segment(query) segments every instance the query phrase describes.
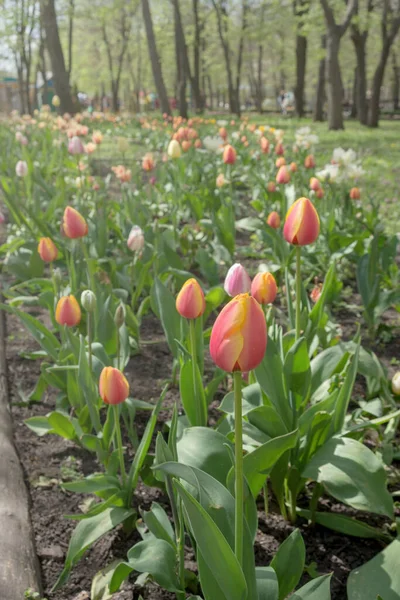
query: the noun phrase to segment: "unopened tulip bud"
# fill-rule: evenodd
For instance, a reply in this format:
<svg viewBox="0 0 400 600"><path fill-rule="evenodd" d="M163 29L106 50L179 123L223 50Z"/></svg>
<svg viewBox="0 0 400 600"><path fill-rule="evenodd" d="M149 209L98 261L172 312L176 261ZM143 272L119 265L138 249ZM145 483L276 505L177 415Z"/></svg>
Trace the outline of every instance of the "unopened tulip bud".
<svg viewBox="0 0 400 600"><path fill-rule="evenodd" d="M275 154L278 155L283 155L284 153L284 148L282 143L280 142L278 142L275 147Z"/></svg>
<svg viewBox="0 0 400 600"><path fill-rule="evenodd" d="M182 153L180 143L176 140L171 140L168 146L168 148L167 153L170 158L175 159L180 158Z"/></svg>
<svg viewBox="0 0 400 600"><path fill-rule="evenodd" d="M127 242L127 245L130 250L134 252L139 252L143 249L145 242L144 234L142 229L138 225L134 225L131 229Z"/></svg>
<svg viewBox="0 0 400 600"><path fill-rule="evenodd" d="M251 280L246 270L240 263L236 263L230 267L225 278L224 284L224 288L227 294L232 297L236 296L243 293L249 292L251 287Z"/></svg>
<svg viewBox="0 0 400 600"><path fill-rule="evenodd" d="M86 221L82 215L76 210L73 207L67 206L64 212L63 221L63 229L66 236L71 239L76 239L81 238L86 236L88 232L88 226Z"/></svg>
<svg viewBox="0 0 400 600"><path fill-rule="evenodd" d="M102 143L103 139L103 134L99 131L94 131L92 135L92 140L96 145L100 145Z"/></svg>
<svg viewBox="0 0 400 600"><path fill-rule="evenodd" d="M28 166L26 162L21 160L17 162L15 170L17 176L20 177L25 177L28 173Z"/></svg>
<svg viewBox="0 0 400 600"><path fill-rule="evenodd" d="M151 171L153 170L155 166L155 161L154 163L153 155L150 153L146 153L142 160L142 168L146 171Z"/></svg>
<svg viewBox="0 0 400 600"><path fill-rule="evenodd" d="M222 187L227 183L226 181L223 173L221 173L217 176L216 181L216 185L218 188Z"/></svg>
<svg viewBox="0 0 400 600"><path fill-rule="evenodd" d="M53 241L49 238L41 238L38 245L38 252L41 258L45 262L52 262L57 259L58 254L58 250Z"/></svg>
<svg viewBox="0 0 400 600"><path fill-rule="evenodd" d="M324 196L324 191L322 187L318 189L315 193L315 194L318 199L322 199Z"/></svg>
<svg viewBox="0 0 400 600"><path fill-rule="evenodd" d="M276 297L277 291L277 285L274 277L271 273L267 272L261 272L256 274L251 284L251 295L261 304L269 304L273 303Z"/></svg>
<svg viewBox="0 0 400 600"><path fill-rule="evenodd" d="M298 168L297 164L296 162L292 162L289 167L290 171L294 173L295 172L297 172Z"/></svg>
<svg viewBox="0 0 400 600"><path fill-rule="evenodd" d="M129 397L129 385L127 380L121 371L113 367L107 366L109 367L104 367L101 373L99 383L99 392L102 399L106 404L115 405L121 404L123 402Z"/></svg>
<svg viewBox="0 0 400 600"><path fill-rule="evenodd" d="M73 136L69 142L68 145L68 152L72 155L77 155L84 154L84 147L79 137L77 136Z"/></svg>
<svg viewBox="0 0 400 600"><path fill-rule="evenodd" d="M321 184L319 180L315 177L311 177L309 185L310 189L311 190L316 192L317 190L321 188Z"/></svg>
<svg viewBox="0 0 400 600"><path fill-rule="evenodd" d="M237 157L235 149L230 145L226 145L223 152L223 162L226 164L234 164L236 161L236 157Z"/></svg>
<svg viewBox="0 0 400 600"><path fill-rule="evenodd" d="M267 191L270 193L276 192L276 186L275 182L271 181L267 183Z"/></svg>
<svg viewBox="0 0 400 600"><path fill-rule="evenodd" d="M275 211L272 211L268 216L267 220L267 224L272 228L277 229L280 227L280 222L281 222L279 214Z"/></svg>
<svg viewBox="0 0 400 600"><path fill-rule="evenodd" d="M286 184L290 182L290 175L288 170L286 166L285 165L280 167L276 176L276 182L279 184Z"/></svg>
<svg viewBox="0 0 400 600"><path fill-rule="evenodd" d="M205 308L205 300L203 291L199 284L195 278L191 278L184 283L176 299L176 309L181 316L188 319L195 319L203 315Z"/></svg>
<svg viewBox="0 0 400 600"><path fill-rule="evenodd" d="M120 303L117 308L114 317L114 322L117 328L121 328L124 324L126 319L126 311L125 307L123 303Z"/></svg>
<svg viewBox="0 0 400 600"><path fill-rule="evenodd" d="M286 241L292 244L302 246L312 244L318 237L320 229L320 223L318 214L313 204L308 198L302 197L295 202L290 208L286 216L283 232Z"/></svg>
<svg viewBox="0 0 400 600"><path fill-rule="evenodd" d="M212 329L210 341L210 355L217 366L228 372L238 371L247 372L257 367L264 358L267 342L267 333L265 316L258 302L252 297L247 294L240 294L231 300L223 309L217 318Z"/></svg>
<svg viewBox="0 0 400 600"><path fill-rule="evenodd" d="M198 149L202 147L202 143L200 139L196 139L194 145L196 149Z"/></svg>
<svg viewBox="0 0 400 600"><path fill-rule="evenodd" d="M59 107L61 102L59 97L58 95L54 95L52 99L52 105L57 108L58 107Z"/></svg>
<svg viewBox="0 0 400 600"><path fill-rule="evenodd" d="M187 152L190 148L191 146L191 142L187 140L183 140L181 145L183 152Z"/></svg>
<svg viewBox="0 0 400 600"><path fill-rule="evenodd" d="M263 136L260 140L260 144L262 153L269 153L269 149L270 147L268 139Z"/></svg>
<svg viewBox="0 0 400 600"><path fill-rule="evenodd" d="M72 294L68 296L64 296L60 298L57 304L55 315L56 321L61 325L65 325L71 327L78 325L81 319L81 311L78 303L76 299Z"/></svg>
<svg viewBox="0 0 400 600"><path fill-rule="evenodd" d="M310 299L315 303L318 301L321 295L322 291L322 285L320 284L314 287L310 293Z"/></svg>
<svg viewBox="0 0 400 600"><path fill-rule="evenodd" d="M400 395L400 371L397 371L393 377L392 380L391 385L392 383L392 390L395 395Z"/></svg>
<svg viewBox="0 0 400 600"><path fill-rule="evenodd" d="M359 188L357 187L353 187L350 191L350 199L355 200L359 200L361 196L361 193Z"/></svg>
<svg viewBox="0 0 400 600"><path fill-rule="evenodd" d="M281 156L276 159L275 165L278 169L282 166L286 165L286 161L284 157L282 156Z"/></svg>
<svg viewBox="0 0 400 600"><path fill-rule="evenodd" d="M226 141L228 136L228 135L227 131L225 127L221 127L219 130L219 135L222 139L222 140Z"/></svg>
<svg viewBox="0 0 400 600"><path fill-rule="evenodd" d="M86 290L82 292L81 297L81 304L84 309L88 312L94 312L95 308L96 308L97 302L95 294L90 290Z"/></svg>
<svg viewBox="0 0 400 600"><path fill-rule="evenodd" d="M313 155L309 155L305 157L304 164L305 168L309 169L311 168L315 168L315 160Z"/></svg>

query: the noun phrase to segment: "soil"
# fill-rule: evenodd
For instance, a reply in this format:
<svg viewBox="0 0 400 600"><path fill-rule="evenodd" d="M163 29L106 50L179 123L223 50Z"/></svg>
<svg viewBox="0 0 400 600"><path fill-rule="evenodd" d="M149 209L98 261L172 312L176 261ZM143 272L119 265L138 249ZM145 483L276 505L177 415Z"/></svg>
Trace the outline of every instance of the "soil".
<svg viewBox="0 0 400 600"><path fill-rule="evenodd" d="M35 342L27 336L25 330L17 319L7 315L7 351L12 408L15 427L15 440L24 470L31 500L31 515L37 551L41 567L44 595L49 600L85 600L90 597L91 580L99 570L116 558L125 558L130 547L140 539L136 532L127 538L120 527L98 541L75 566L67 583L63 588L52 594L51 589L62 569L71 533L76 523L63 516L81 512L83 496L60 490L60 481L69 475L71 469L86 475L100 469L91 453L76 447L73 443L51 435L39 438L23 423L30 416L46 414L54 408L55 394L50 390L45 394L42 402L29 405L23 401L35 385L40 372L40 362L21 358L20 353L36 350ZM307 550L306 566L314 565L320 574L332 572L332 600L343 600L346 596L346 580L351 570L369 560L383 548L382 542L374 540L365 540L338 534L319 526L311 527L301 518L297 525L301 530ZM152 402L157 398L164 383L171 375L172 360L159 323L154 317L146 317L141 330L143 345L140 353L131 358L127 372L127 376L135 397ZM263 508L263 501L259 501L259 529L256 540L255 553L257 565L268 565L279 546L294 529L279 514L274 499L270 497L270 511L266 518ZM136 587L133 578L124 584L120 592L112 596L116 600L137 600L141 595L146 600L168 600L176 597L150 583L144 589ZM134 504L147 510L153 501L157 501L170 513L167 499L162 490L148 487L140 483L135 493ZM167 394L163 408L159 415L157 426L160 430L171 413L171 409L179 390L171 387ZM324 498L319 508L352 515L365 520L367 516ZM354 327L354 314L341 309L340 320L344 328L344 337L351 337ZM392 356L398 354L398 342L393 345L388 344L387 351L378 355L389 365ZM186 547L186 568L196 570L192 549ZM137 419L139 434L143 431L147 417L146 413L138 412ZM369 524L381 525L385 520L368 515ZM216 405L213 410L213 420L219 417ZM303 584L310 576L304 575Z"/></svg>

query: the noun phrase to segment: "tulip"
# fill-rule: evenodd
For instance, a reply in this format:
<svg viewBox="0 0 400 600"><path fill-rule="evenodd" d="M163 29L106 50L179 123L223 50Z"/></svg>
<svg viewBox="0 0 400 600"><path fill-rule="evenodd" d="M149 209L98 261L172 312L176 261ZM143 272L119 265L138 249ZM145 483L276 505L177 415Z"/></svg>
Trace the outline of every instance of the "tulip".
<svg viewBox="0 0 400 600"><path fill-rule="evenodd" d="M282 143L280 142L278 142L275 147L275 154L279 155L283 155L284 153L284 148Z"/></svg>
<svg viewBox="0 0 400 600"><path fill-rule="evenodd" d="M361 196L361 193L359 188L357 187L353 187L350 191L350 199L355 200L359 200Z"/></svg>
<svg viewBox="0 0 400 600"><path fill-rule="evenodd" d="M266 323L264 313L256 300L247 294L240 294L231 300L220 313L215 322L212 330L210 342L210 354L216 365L227 372L240 371L244 372L252 370L260 364L264 357L267 341Z"/></svg>
<svg viewBox="0 0 400 600"><path fill-rule="evenodd" d="M225 174L221 173L217 176L216 181L216 187L221 188L219 187L223 187L227 182L225 179L224 175Z"/></svg>
<svg viewBox="0 0 400 600"><path fill-rule="evenodd" d="M150 153L146 153L142 160L142 166L143 170L147 171L151 171L155 168L155 163L153 157L154 156Z"/></svg>
<svg viewBox="0 0 400 600"><path fill-rule="evenodd" d="M228 137L228 135L227 131L225 127L221 127L219 130L219 135L222 139L222 140L226 141Z"/></svg>
<svg viewBox="0 0 400 600"><path fill-rule="evenodd" d="M318 238L320 227L320 223L317 211L311 201L307 198L302 197L295 202L290 208L286 216L283 232L286 241L295 245L302 246L312 244Z"/></svg>
<svg viewBox="0 0 400 600"><path fill-rule="evenodd" d="M310 293L310 299L315 303L318 301L321 295L322 291L322 286L321 284L315 286Z"/></svg>
<svg viewBox="0 0 400 600"><path fill-rule="evenodd" d="M318 189L315 193L315 194L318 199L322 199L324 196L324 191L322 187Z"/></svg>
<svg viewBox="0 0 400 600"><path fill-rule="evenodd" d="M88 226L86 221L82 215L78 211L71 207L67 206L64 212L63 221L63 229L65 234L67 238L74 239L81 238L86 236L88 232Z"/></svg>
<svg viewBox="0 0 400 600"><path fill-rule="evenodd" d="M267 184L267 191L270 193L272 193L276 191L276 186L275 182L271 181Z"/></svg>
<svg viewBox="0 0 400 600"><path fill-rule="evenodd" d="M103 134L99 131L94 131L92 135L92 140L96 145L100 145L102 143L103 139Z"/></svg>
<svg viewBox="0 0 400 600"><path fill-rule="evenodd" d="M275 211L272 211L268 216L267 220L267 224L272 228L277 229L280 227L280 222L281 222L279 214Z"/></svg>
<svg viewBox="0 0 400 600"><path fill-rule="evenodd" d="M230 145L226 145L223 152L223 162L230 165L234 164L236 161L237 155L235 149Z"/></svg>
<svg viewBox="0 0 400 600"><path fill-rule="evenodd" d="M276 297L277 291L277 285L274 277L271 273L267 272L261 272L257 273L252 282L251 287L251 295L261 304L269 304L273 303Z"/></svg>
<svg viewBox="0 0 400 600"><path fill-rule="evenodd" d="M187 152L190 148L191 146L191 142L187 140L183 140L181 145L183 152Z"/></svg>
<svg viewBox="0 0 400 600"><path fill-rule="evenodd" d="M102 399L106 404L117 405L125 401L129 395L129 385L127 380L121 371L113 367L107 366L109 367L104 367L101 373L99 383L99 392Z"/></svg>
<svg viewBox="0 0 400 600"><path fill-rule="evenodd" d="M176 309L181 316L190 319L195 319L203 315L205 308L205 300L203 291L196 279L192 278L184 283L176 299Z"/></svg>
<svg viewBox="0 0 400 600"><path fill-rule="evenodd" d="M52 105L57 108L59 107L61 102L59 97L58 95L54 95L52 99Z"/></svg>
<svg viewBox="0 0 400 600"><path fill-rule="evenodd" d="M173 159L181 158L180 157L182 152L181 151L181 147L178 141L176 140L171 140L168 146L168 148L167 152L169 157Z"/></svg>
<svg viewBox="0 0 400 600"><path fill-rule="evenodd" d="M278 169L282 166L286 165L286 161L284 157L282 156L281 156L276 159L275 165Z"/></svg>
<svg viewBox="0 0 400 600"><path fill-rule="evenodd" d="M61 297L57 303L55 316L57 323L71 327L78 325L81 319L81 311L78 303L76 298L72 295Z"/></svg>
<svg viewBox="0 0 400 600"><path fill-rule="evenodd" d="M115 312L114 318L114 322L117 328L118 329L119 329L125 324L126 318L126 310L124 304L121 302L118 306Z"/></svg>
<svg viewBox="0 0 400 600"><path fill-rule="evenodd" d="M313 155L309 155L305 157L304 164L305 168L309 169L311 168L315 168L315 160Z"/></svg>
<svg viewBox="0 0 400 600"><path fill-rule="evenodd" d="M28 173L28 166L26 162L21 160L17 162L15 170L17 176L20 177L25 177Z"/></svg>
<svg viewBox="0 0 400 600"><path fill-rule="evenodd" d="M77 155L84 154L84 147L79 137L77 136L73 136L69 142L68 145L68 152L73 155Z"/></svg>
<svg viewBox="0 0 400 600"><path fill-rule="evenodd" d="M395 395L400 395L400 371L397 371L393 377L391 382L392 386L392 390Z"/></svg>
<svg viewBox="0 0 400 600"><path fill-rule="evenodd" d="M127 245L130 250L134 252L138 252L142 250L144 246L145 242L144 233L142 229L138 226L134 225L131 229L127 242Z"/></svg>
<svg viewBox="0 0 400 600"><path fill-rule="evenodd" d="M298 168L297 163L295 162L291 162L291 163L289 167L290 171L293 172L297 172Z"/></svg>
<svg viewBox="0 0 400 600"><path fill-rule="evenodd" d="M225 278L224 287L227 294L232 297L236 296L243 293L249 292L251 287L251 280L246 270L240 263L236 263L230 267Z"/></svg>
<svg viewBox="0 0 400 600"><path fill-rule="evenodd" d="M276 176L276 182L279 184L286 184L290 182L290 175L288 170L286 166L284 165L279 168L279 169Z"/></svg>
<svg viewBox="0 0 400 600"><path fill-rule="evenodd" d="M262 153L269 153L269 143L268 139L263 136L262 136L260 140L260 144Z"/></svg>
<svg viewBox="0 0 400 600"><path fill-rule="evenodd" d="M57 259L58 254L58 250L53 241L49 238L42 237L44 238L40 238L38 246L38 252L41 258L45 262L52 262Z"/></svg>
<svg viewBox="0 0 400 600"><path fill-rule="evenodd" d="M81 304L86 311L91 313L95 310L97 303L96 297L94 293L90 290L84 290L81 295Z"/></svg>
<svg viewBox="0 0 400 600"><path fill-rule="evenodd" d="M315 192L321 188L321 184L319 180L315 177L311 177L310 179L310 183L309 184L310 190L315 191Z"/></svg>
<svg viewBox="0 0 400 600"><path fill-rule="evenodd" d="M202 147L202 143L200 139L196 139L194 145L196 149L198 149Z"/></svg>

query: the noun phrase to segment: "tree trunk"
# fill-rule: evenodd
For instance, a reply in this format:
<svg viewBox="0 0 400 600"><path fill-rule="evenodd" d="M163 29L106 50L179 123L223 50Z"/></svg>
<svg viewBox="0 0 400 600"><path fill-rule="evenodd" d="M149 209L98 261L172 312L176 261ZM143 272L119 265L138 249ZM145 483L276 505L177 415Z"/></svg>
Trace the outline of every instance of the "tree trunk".
<svg viewBox="0 0 400 600"><path fill-rule="evenodd" d="M314 111L314 121L320 122L324 121L324 115L325 89L326 60L325 56L320 60L319 67L318 80L316 97L316 101ZM321 45L324 50L326 49L326 36L324 35L321 39Z"/></svg>
<svg viewBox="0 0 400 600"><path fill-rule="evenodd" d="M378 127L380 110L380 95L386 66L390 51L391 42L386 41L382 48L379 61L373 77L371 98L369 106L368 125L370 127Z"/></svg>
<svg viewBox="0 0 400 600"><path fill-rule="evenodd" d="M69 79L65 64L64 57L60 40L58 27L55 9L54 0L41 0L41 14L46 36L46 42L51 61L54 85L55 90L60 99L60 112L74 113L74 106L69 83Z"/></svg>
<svg viewBox="0 0 400 600"><path fill-rule="evenodd" d="M194 62L193 87L194 98L197 112L202 112L204 109L204 100L205 88L203 85L203 90L200 83L201 77L201 62L200 58L201 40L201 35L202 27L199 16L199 0L193 0L194 28L194 49L193 62Z"/></svg>
<svg viewBox="0 0 400 600"><path fill-rule="evenodd" d="M399 75L400 75L399 68L397 65L396 55L395 51L392 51L392 58L393 80L392 94L393 96L393 111L399 111L400 90L400 86Z"/></svg>
<svg viewBox="0 0 400 600"><path fill-rule="evenodd" d="M296 113L299 118L304 117L305 112L304 109L304 99L305 77L306 70L307 48L307 37L300 35L296 35L296 85L294 95L295 95Z"/></svg>
<svg viewBox="0 0 400 600"><path fill-rule="evenodd" d="M357 95L356 93L357 111L358 119L361 124L366 125L368 113L367 106L367 99L366 95L367 91L367 80L366 57L366 46L368 34L367 30L361 33L356 27L352 27L352 33L351 37L354 45L357 62Z"/></svg>
<svg viewBox="0 0 400 600"><path fill-rule="evenodd" d="M161 112L171 116L171 111L167 93L163 77L161 64L157 49L152 20L149 3L149 0L142 0L142 8L148 44L149 54L153 73L154 81L160 101Z"/></svg>
<svg viewBox="0 0 400 600"><path fill-rule="evenodd" d="M68 76L70 80L72 68L72 60L73 40L73 36L74 14L74 0L70 0L69 5L69 12L68 35Z"/></svg>
<svg viewBox="0 0 400 600"><path fill-rule="evenodd" d="M358 69L357 66L354 70L353 88L352 93L352 99L350 117L354 119L356 118L358 113L357 111L358 103L359 103L358 98L358 90L359 86L358 79Z"/></svg>
<svg viewBox="0 0 400 600"><path fill-rule="evenodd" d="M179 115L186 119L188 118L188 109L186 97L186 74L184 56L183 56L186 51L185 43L183 37L183 31L180 19L180 14L178 1L174 0L174 13L175 35L176 67L177 65L177 91L179 110Z"/></svg>
<svg viewBox="0 0 400 600"><path fill-rule="evenodd" d="M342 83L339 60L339 52L340 38L337 32L331 29L327 35L327 53L326 57L328 102L328 124L330 130L337 130L344 129L342 105L343 93Z"/></svg>

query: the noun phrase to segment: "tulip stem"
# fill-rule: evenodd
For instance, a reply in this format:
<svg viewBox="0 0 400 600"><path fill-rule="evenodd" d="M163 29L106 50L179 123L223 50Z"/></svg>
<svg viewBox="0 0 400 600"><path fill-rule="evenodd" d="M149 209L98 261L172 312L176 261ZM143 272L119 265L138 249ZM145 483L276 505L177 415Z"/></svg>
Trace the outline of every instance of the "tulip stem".
<svg viewBox="0 0 400 600"><path fill-rule="evenodd" d="M121 474L122 484L125 485L126 479L126 474L124 460L123 451L121 429L120 424L119 405L113 405L115 425L115 431L117 442L117 446L119 458Z"/></svg>
<svg viewBox="0 0 400 600"><path fill-rule="evenodd" d="M243 552L243 514L244 492L243 460L242 419L242 375L240 371L233 372L234 388L235 424L235 554L240 566L242 566Z"/></svg>
<svg viewBox="0 0 400 600"><path fill-rule="evenodd" d="M191 352L192 362L192 372L194 395L195 400L196 426L206 426L207 416L203 410L202 401L199 392L197 383L197 347L196 340L195 319L189 319L190 339Z"/></svg>
<svg viewBox="0 0 400 600"><path fill-rule="evenodd" d="M91 376L92 376L92 316L91 311L87 311L87 326L88 348L88 360L89 368Z"/></svg>
<svg viewBox="0 0 400 600"><path fill-rule="evenodd" d="M300 336L300 328L301 306L301 247L296 245L296 340L298 340Z"/></svg>

